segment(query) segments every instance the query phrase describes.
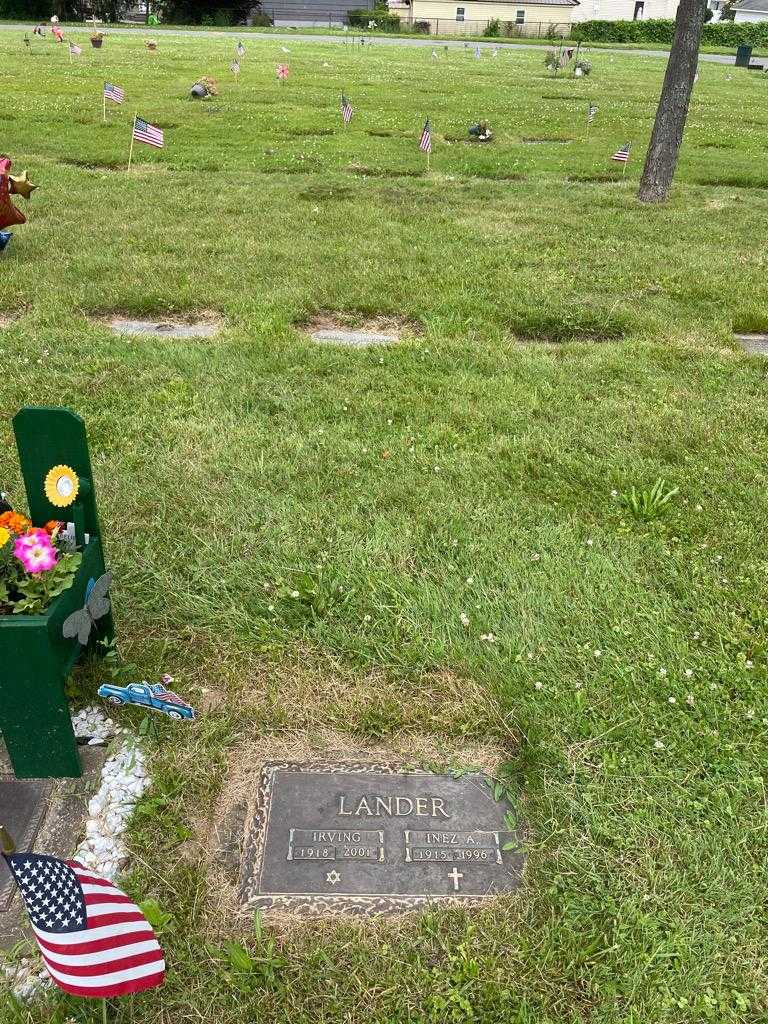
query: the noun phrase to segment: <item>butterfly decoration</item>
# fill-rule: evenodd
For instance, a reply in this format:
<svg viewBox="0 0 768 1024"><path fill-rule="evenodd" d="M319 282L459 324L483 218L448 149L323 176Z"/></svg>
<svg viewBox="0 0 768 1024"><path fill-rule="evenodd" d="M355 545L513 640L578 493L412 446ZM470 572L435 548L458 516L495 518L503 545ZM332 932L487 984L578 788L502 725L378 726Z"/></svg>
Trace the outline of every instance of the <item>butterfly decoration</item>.
<svg viewBox="0 0 768 1024"><path fill-rule="evenodd" d="M90 579L86 587L85 604L82 609L75 611L66 618L63 624L63 637L68 638L77 637L79 643L84 646L88 643L91 632L97 620L105 615L110 611L111 605L107 595L114 575L108 571L97 580Z"/></svg>

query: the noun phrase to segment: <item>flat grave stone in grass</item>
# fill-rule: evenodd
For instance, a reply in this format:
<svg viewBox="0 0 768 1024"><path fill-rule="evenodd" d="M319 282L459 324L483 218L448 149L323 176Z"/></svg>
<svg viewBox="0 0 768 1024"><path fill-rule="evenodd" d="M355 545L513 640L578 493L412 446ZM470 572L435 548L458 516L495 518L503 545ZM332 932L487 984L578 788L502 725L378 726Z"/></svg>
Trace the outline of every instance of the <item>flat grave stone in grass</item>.
<svg viewBox="0 0 768 1024"><path fill-rule="evenodd" d="M106 754L105 747L83 746L80 751L84 775L77 779L15 779L2 740L0 740L0 822L7 830L14 841L18 852L33 851L65 859L70 858L85 833L88 799L98 783ZM0 856L0 950L9 949L25 935L25 916L22 912L17 889L3 860Z"/></svg>
<svg viewBox="0 0 768 1024"><path fill-rule="evenodd" d="M744 350L749 354L762 355L768 355L768 334L753 334L737 333L735 336Z"/></svg>
<svg viewBox="0 0 768 1024"><path fill-rule="evenodd" d="M478 904L520 886L524 861L522 827L509 828L508 814L513 810L505 800L495 800L492 780L477 772L456 777L384 764L314 762L305 764L273 763L265 766L244 842L240 879L241 900L246 909L286 910L310 917L340 914L374 915L411 910L436 902Z"/></svg>
<svg viewBox="0 0 768 1024"><path fill-rule="evenodd" d="M48 807L48 802L53 786L52 780L38 779L19 780L9 777L0 777L0 822L14 839L17 849L21 851L32 849ZM7 912L15 890L15 885L3 858L0 858L0 914Z"/></svg>
<svg viewBox="0 0 768 1024"><path fill-rule="evenodd" d="M396 335L370 331L338 329L319 329L309 332L312 340L320 344L337 345L355 348L361 348L394 344L399 340Z"/></svg>
<svg viewBox="0 0 768 1024"><path fill-rule="evenodd" d="M113 333L123 335L149 335L178 338L201 337L212 337L219 331L218 324L205 322L188 324L169 321L151 321L122 319L116 318L111 321L111 326Z"/></svg>

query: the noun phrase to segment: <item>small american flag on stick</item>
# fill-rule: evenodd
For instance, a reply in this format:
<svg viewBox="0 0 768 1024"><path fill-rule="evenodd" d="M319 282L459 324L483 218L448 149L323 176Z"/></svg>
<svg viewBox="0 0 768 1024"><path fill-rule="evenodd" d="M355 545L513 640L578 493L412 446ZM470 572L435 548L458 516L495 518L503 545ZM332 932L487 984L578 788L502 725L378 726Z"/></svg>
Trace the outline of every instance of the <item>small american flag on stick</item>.
<svg viewBox="0 0 768 1024"><path fill-rule="evenodd" d="M165 964L163 952L146 917L133 901L108 881L88 871L76 861L65 862L50 856L25 853L4 856L24 901L27 913L47 970L54 982L64 991L76 996L104 999L142 991L162 984L165 976Z"/></svg>
<svg viewBox="0 0 768 1024"><path fill-rule="evenodd" d="M241 69L240 64L238 60L233 60L230 65L230 71L237 77L240 73Z"/></svg>
<svg viewBox="0 0 768 1024"><path fill-rule="evenodd" d="M614 161L625 164L629 161L631 145L632 144L628 142L613 154L611 158Z"/></svg>
<svg viewBox="0 0 768 1024"><path fill-rule="evenodd" d="M431 126L429 117L425 122L421 135L419 145L420 150L428 154L430 154L432 150L431 131Z"/></svg>
<svg viewBox="0 0 768 1024"><path fill-rule="evenodd" d="M239 59L242 59L245 55L246 51L244 45L242 41L238 41L236 48L236 54Z"/></svg>
<svg viewBox="0 0 768 1024"><path fill-rule="evenodd" d="M123 104L125 97L125 93L123 89L115 85L108 83L104 83L104 98L112 101L118 104Z"/></svg>
<svg viewBox="0 0 768 1024"><path fill-rule="evenodd" d="M164 144L164 132L159 128L150 124L143 119L135 116L133 130L133 140L148 144L158 148L163 148Z"/></svg>
<svg viewBox="0 0 768 1024"><path fill-rule="evenodd" d="M80 56L82 53L82 48L74 43L69 43L69 52L71 56Z"/></svg>
<svg viewBox="0 0 768 1024"><path fill-rule="evenodd" d="M592 124L599 109L597 105L590 103L588 110L587 122L590 126Z"/></svg>
<svg viewBox="0 0 768 1024"><path fill-rule="evenodd" d="M348 98L342 93L341 100L341 110L344 124L349 125L353 115L353 108Z"/></svg>

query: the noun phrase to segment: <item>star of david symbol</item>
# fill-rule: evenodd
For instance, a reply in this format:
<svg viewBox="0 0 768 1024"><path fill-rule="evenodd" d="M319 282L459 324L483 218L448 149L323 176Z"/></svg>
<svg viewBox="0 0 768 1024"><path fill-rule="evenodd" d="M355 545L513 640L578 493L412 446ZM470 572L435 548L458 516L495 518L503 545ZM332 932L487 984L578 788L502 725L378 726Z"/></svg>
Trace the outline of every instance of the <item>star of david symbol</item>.
<svg viewBox="0 0 768 1024"><path fill-rule="evenodd" d="M341 879L341 876L335 869L326 874L326 881L332 885L336 885Z"/></svg>

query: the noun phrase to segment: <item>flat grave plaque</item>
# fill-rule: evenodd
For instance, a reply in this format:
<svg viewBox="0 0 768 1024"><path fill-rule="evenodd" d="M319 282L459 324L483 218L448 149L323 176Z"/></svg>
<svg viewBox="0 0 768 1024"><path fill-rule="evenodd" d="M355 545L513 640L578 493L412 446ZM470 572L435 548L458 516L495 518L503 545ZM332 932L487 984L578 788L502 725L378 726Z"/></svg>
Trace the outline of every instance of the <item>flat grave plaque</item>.
<svg viewBox="0 0 768 1024"><path fill-rule="evenodd" d="M19 851L31 850L48 806L48 801L52 788L50 780L27 779L19 780L0 776L0 824L4 825L14 840ZM0 913L4 913L9 909L16 887L4 861L0 856Z"/></svg>
<svg viewBox="0 0 768 1024"><path fill-rule="evenodd" d="M273 763L265 766L254 811L245 838L240 882L242 902L247 909L283 909L311 916L339 913L378 914L413 909L433 901L478 903L520 886L523 864L523 829L508 830L505 819L512 807L493 798L493 781L478 772L455 777L385 764Z"/></svg>

